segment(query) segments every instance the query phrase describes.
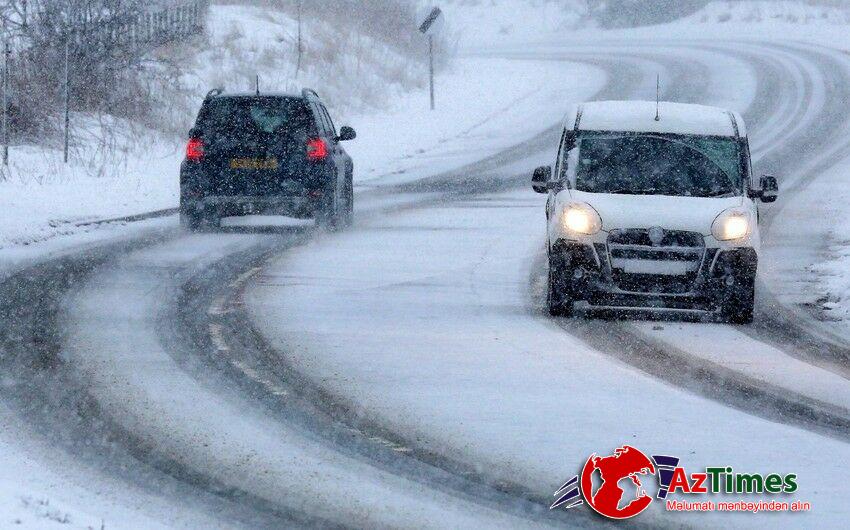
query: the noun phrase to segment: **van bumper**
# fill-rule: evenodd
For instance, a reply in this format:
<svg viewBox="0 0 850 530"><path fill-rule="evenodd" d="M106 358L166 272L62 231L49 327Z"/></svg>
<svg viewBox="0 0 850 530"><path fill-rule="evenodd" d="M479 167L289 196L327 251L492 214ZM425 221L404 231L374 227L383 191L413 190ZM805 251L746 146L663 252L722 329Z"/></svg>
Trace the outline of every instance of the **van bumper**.
<svg viewBox="0 0 850 530"><path fill-rule="evenodd" d="M604 308L669 309L716 311L730 296L734 296L736 286L753 281L757 271L758 259L756 250L748 247L727 249L706 248L697 269L684 274L653 273L651 263L640 273L627 273L612 267L605 244L592 244L561 240L552 246L550 263L554 263L563 268L562 275L567 279L575 300Z"/></svg>

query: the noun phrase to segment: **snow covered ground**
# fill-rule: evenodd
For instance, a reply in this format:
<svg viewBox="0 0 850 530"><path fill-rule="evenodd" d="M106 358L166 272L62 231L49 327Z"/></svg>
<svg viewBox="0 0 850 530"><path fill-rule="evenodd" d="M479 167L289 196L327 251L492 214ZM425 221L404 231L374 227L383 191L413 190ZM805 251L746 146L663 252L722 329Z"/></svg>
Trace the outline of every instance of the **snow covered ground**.
<svg viewBox="0 0 850 530"><path fill-rule="evenodd" d="M603 71L567 61L514 60L474 56L458 58L449 71L437 77L437 110L429 111L428 93L417 91L391 101L386 111L350 119L358 132L358 139L345 146L355 162L355 183L362 188L388 185L417 179L451 170L485 158L533 137L552 125L578 94L594 94L606 81Z"/></svg>
<svg viewBox="0 0 850 530"><path fill-rule="evenodd" d="M261 329L298 369L358 410L364 410L416 443L475 465L494 480L518 482L538 492L555 491L591 452L605 453L627 442L684 457L687 468L726 462L737 469L774 471L777 466L800 473L800 498L813 502L816 509L802 517L790 514L763 519L744 515L730 520L746 526L793 524L809 527L829 523L845 511L842 471L820 457L827 453L850 459L850 451L844 443L747 415L650 378L595 351L542 314L529 294L533 266L541 260L542 225L543 200L529 191L477 198L367 222L356 232L301 248L269 266L246 298ZM720 345L714 332L703 341L698 332L704 325L675 324L664 327L678 338L685 336L714 360L727 351L731 367L748 362L731 354L752 344ZM730 521L725 513L691 518L690 523L715 525ZM654 511L655 522L680 522L689 520ZM829 397L850 405L846 392ZM751 367L771 377L765 365ZM800 451L800 447L818 447L815 453ZM798 374L776 374L783 381ZM669 433L706 433L674 436Z"/></svg>
<svg viewBox="0 0 850 530"><path fill-rule="evenodd" d="M823 436L745 414L647 377L591 348L582 339L583 333L602 337L611 330L595 323L559 326L543 316L533 301L542 299L535 264L542 260L540 240L528 235L543 227L542 200L525 191L503 195L477 197L362 222L358 231L308 245L273 263L247 296L257 323L288 361L355 410L365 410L382 419L390 429L462 461L474 462L495 480L516 481L540 491L555 490L584 455L623 445L623 437L683 455L696 467L725 460L738 469L774 468L777 461L799 470L801 482L815 486L798 494L816 505L812 513L757 520L746 516L692 516L692 524L799 525L831 525L844 514L840 472L822 481L834 468L799 447L817 447L817 454L847 453L844 444ZM845 376L805 362L729 327L719 325L635 323L633 332L756 380L846 410L849 405ZM774 108L735 89L754 85L743 68L734 80L708 93L742 111L755 102L770 117L753 125L753 148L757 159L770 158L776 146L813 126L826 102L817 90L807 94L808 78L827 82L810 64L785 55L780 47L763 53L800 76L788 79L787 93L773 93ZM787 175L786 184L799 190L801 179L833 149L824 144L825 153ZM670 437L670 433L707 433L703 436ZM799 218L785 219L781 210L775 218L799 225ZM654 522L674 522L659 511ZM577 455L564 468L565 455Z"/></svg>
<svg viewBox="0 0 850 530"><path fill-rule="evenodd" d="M679 24L713 24L742 23L753 25L785 23L797 25L821 25L828 24L845 25L850 23L850 8L828 3L809 2L790 0L716 1L710 3L692 15L681 20Z"/></svg>
<svg viewBox="0 0 850 530"><path fill-rule="evenodd" d="M0 480L0 527L53 530L97 530L103 528L115 528L115 522L120 521L123 528L135 528L158 529L187 527L190 520L194 528L206 524L213 528L217 522L186 503L182 508L171 503L166 503L155 493L138 488L127 482L93 470L75 461L71 455L66 455L43 443L36 442L33 433L18 432L15 426L17 421L12 412L3 407L0 414L4 427L0 437L0 464L3 470ZM161 513L169 513L170 522L162 519ZM22 437L31 441L25 446L20 443Z"/></svg>
<svg viewBox="0 0 850 530"><path fill-rule="evenodd" d="M249 295L256 321L299 370L421 445L476 465L483 474L548 493L558 487L591 452L606 452L632 439L640 447L684 456L688 467L722 464L750 472L782 471L800 474L800 499L813 502L816 510L800 517L730 519L738 525L828 526L846 517L843 468L827 463L824 454L841 463L849 457L846 443L744 413L654 379L592 348L581 339L581 330L559 326L540 314L538 269L543 231L541 198L524 191L479 197L393 215L361 216L355 232L320 238L276 261ZM76 298L70 354L81 371L92 369L96 391L106 406L176 451L186 451L199 467L218 462L215 472L277 499L298 493L298 476L313 487L325 480L335 488L361 471L369 493L355 505L359 510L380 512L381 500L391 495L403 510L375 517L396 526L409 513L440 522L434 506L444 502L459 524L490 514L441 497L417 498L416 487L314 448L302 433L258 427L274 424L242 396L223 394L184 373L153 333L161 303L178 287L175 280L255 241L256 237L197 235L123 257L118 267ZM672 26L615 32L563 31L571 22L546 6L531 32L502 5L477 44L496 41L513 59L491 57L481 48L438 78L438 111L431 113L424 89L391 97L384 112L342 111L336 123L356 126L360 139L352 145L360 193L461 167L532 137L554 123L570 102L591 97L607 80L601 70L579 66L583 56L566 39L630 39L634 48L651 37L703 37L800 39L850 48L837 18L815 19L747 19L736 10L727 22L716 6ZM27 261L110 237L129 237L144 228L174 229L174 217L126 228L113 224L97 231L81 222L176 205L176 176L183 145L144 131L119 143L130 157L116 159L96 151L64 168L56 151L12 149L12 171L0 187L0 242L3 274ZM18 418L4 414L0 456L9 472L0 478L0 511L5 525L20 520L26 527L99 527L100 519L153 528L172 507L131 488L72 465L62 474L62 455L18 443L33 434L17 430ZM834 315L850 314L845 218L847 153L832 149L821 157L842 161L775 216L769 262L786 268L766 273L784 303L801 305L823 297ZM755 379L837 407L850 406L843 376L722 325L637 323L635 332ZM803 98L774 97L777 108L761 123L752 147L764 155L778 142L817 126L809 120L825 105L823 87L833 82L780 46L750 47L751 53L783 68L785 87ZM747 61L727 55L719 38L712 49L696 52L673 41L646 46L668 57L706 63L706 91L715 103L743 111L760 94ZM659 64L645 58L638 93L650 98ZM326 495L346 496L346 489L306 489L309 507L320 506ZM204 517L190 507L168 524L203 526ZM672 521L728 525L728 519L692 517ZM503 171L526 171L542 153ZM466 24L491 11L481 2ZM508 43L510 39L538 41L533 48ZM120 316L128 327L102 326ZM138 344L145 344L145 363L136 357ZM650 522L671 522L658 512ZM670 437L671 432L708 434ZM99 494L107 484L116 494Z"/></svg>
<svg viewBox="0 0 850 530"><path fill-rule="evenodd" d="M56 237L96 229L95 225L85 224L93 221L176 207L179 188L177 177L181 150L176 141L139 126L109 123L105 125L82 115L73 119L87 122L74 129L79 138L79 146L73 150L70 164L64 164L62 150L32 146L11 147L8 168L4 168L0 182L0 248L28 245Z"/></svg>
<svg viewBox="0 0 850 530"><path fill-rule="evenodd" d="M319 517L333 525L348 525L358 528L399 528L413 521L421 528L473 528L483 523L492 528L516 528L528 524L502 512L432 489L329 447L310 433L276 420L265 406L219 381L222 373L210 373L182 360L162 338L162 321L169 302L179 293L180 286L193 275L230 254L256 246L265 236L238 234L205 234L173 239L162 244L125 255L106 273L80 287L66 302L69 308L67 355L74 370L87 375L90 387L104 413L118 421L129 433L143 433L147 443L191 469L203 469L206 476L243 494L265 499L279 506ZM123 324L103 327L97 323L115 319Z"/></svg>
<svg viewBox="0 0 850 530"><path fill-rule="evenodd" d="M461 47L498 44L507 41L533 40L543 34L559 34L565 37L574 29L588 24L587 2L579 0L448 0L439 4L446 17L445 28L454 43Z"/></svg>

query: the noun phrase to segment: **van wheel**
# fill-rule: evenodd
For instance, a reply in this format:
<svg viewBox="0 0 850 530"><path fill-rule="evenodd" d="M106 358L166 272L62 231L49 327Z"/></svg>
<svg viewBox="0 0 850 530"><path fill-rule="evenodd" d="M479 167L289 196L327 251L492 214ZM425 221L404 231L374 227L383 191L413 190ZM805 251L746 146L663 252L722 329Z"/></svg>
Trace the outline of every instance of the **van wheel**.
<svg viewBox="0 0 850 530"><path fill-rule="evenodd" d="M751 324L754 319L754 303L755 299L754 278L750 278L742 280L730 289L724 301L721 306L721 314L724 320L733 324Z"/></svg>
<svg viewBox="0 0 850 530"><path fill-rule="evenodd" d="M550 257L547 286L547 303L549 314L553 316L559 316L563 317L572 316L574 312L574 295L569 283L570 274L563 259Z"/></svg>

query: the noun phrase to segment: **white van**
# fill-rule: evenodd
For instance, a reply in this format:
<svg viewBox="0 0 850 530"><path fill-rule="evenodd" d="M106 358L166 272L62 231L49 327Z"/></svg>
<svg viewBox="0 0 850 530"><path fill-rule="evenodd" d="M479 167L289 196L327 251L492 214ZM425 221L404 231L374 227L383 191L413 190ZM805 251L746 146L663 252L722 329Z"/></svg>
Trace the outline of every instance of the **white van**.
<svg viewBox="0 0 850 530"><path fill-rule="evenodd" d="M759 187L754 189L748 142L744 122L738 113L713 107L665 102L613 101L580 104L567 116L554 167L536 168L532 183L535 191L549 194L547 204L549 268L547 304L552 315L571 315L575 302L587 302L593 307L606 309L677 310L712 312L734 323L750 323L753 317L754 289L760 243L756 199L769 203L777 199L778 186L775 177L762 176Z"/></svg>

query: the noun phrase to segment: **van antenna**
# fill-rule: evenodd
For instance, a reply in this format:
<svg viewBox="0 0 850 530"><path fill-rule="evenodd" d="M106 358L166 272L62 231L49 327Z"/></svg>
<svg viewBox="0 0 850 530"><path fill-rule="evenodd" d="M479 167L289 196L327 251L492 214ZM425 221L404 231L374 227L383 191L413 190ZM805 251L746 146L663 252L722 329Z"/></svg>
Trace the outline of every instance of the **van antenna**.
<svg viewBox="0 0 850 530"><path fill-rule="evenodd" d="M259 75L257 73L256 75L256 95L260 95L259 79Z"/></svg>
<svg viewBox="0 0 850 530"><path fill-rule="evenodd" d="M657 74L656 98L656 112L655 121L660 121L660 74Z"/></svg>

